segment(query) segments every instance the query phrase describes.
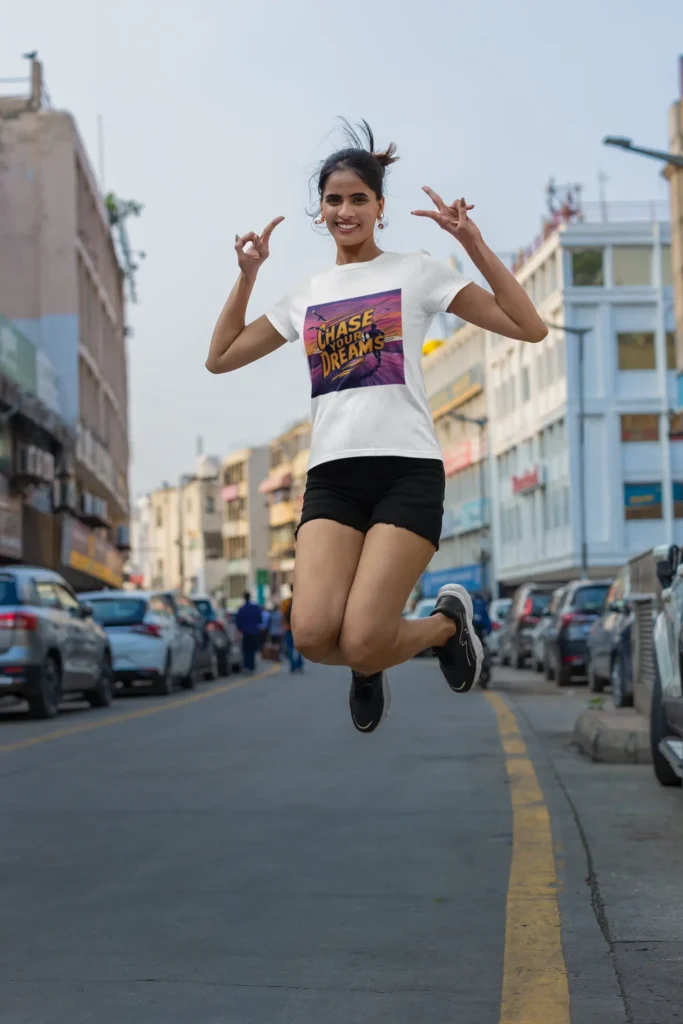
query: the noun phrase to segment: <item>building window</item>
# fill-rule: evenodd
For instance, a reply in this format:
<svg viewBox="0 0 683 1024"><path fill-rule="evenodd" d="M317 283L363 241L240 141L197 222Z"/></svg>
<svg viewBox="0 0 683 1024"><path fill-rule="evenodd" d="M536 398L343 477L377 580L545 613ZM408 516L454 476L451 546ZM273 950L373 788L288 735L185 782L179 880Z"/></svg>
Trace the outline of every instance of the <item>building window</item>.
<svg viewBox="0 0 683 1024"><path fill-rule="evenodd" d="M643 246L614 246L613 251L613 282L615 287L628 286L646 286L651 284L651 248Z"/></svg>
<svg viewBox="0 0 683 1024"><path fill-rule="evenodd" d="M669 438L673 440L683 440L683 413L669 413Z"/></svg>
<svg viewBox="0 0 683 1024"><path fill-rule="evenodd" d="M674 370L677 368L676 361L676 353L675 332L666 332L666 348L667 370Z"/></svg>
<svg viewBox="0 0 683 1024"><path fill-rule="evenodd" d="M621 426L621 440L626 443L635 442L646 442L659 441L659 416L655 414L629 414L620 416Z"/></svg>
<svg viewBox="0 0 683 1024"><path fill-rule="evenodd" d="M156 525L158 528L162 527L163 520L162 519L162 512L161 508L157 508L156 513Z"/></svg>
<svg viewBox="0 0 683 1024"><path fill-rule="evenodd" d="M661 249L662 283L664 287L672 285L672 273L671 250L671 245L663 245Z"/></svg>
<svg viewBox="0 0 683 1024"><path fill-rule="evenodd" d="M163 559L159 558L157 560L157 576L159 577L163 577Z"/></svg>
<svg viewBox="0 0 683 1024"><path fill-rule="evenodd" d="M205 500L205 513L210 515L215 514L216 508L215 502L215 498L213 494L207 494Z"/></svg>
<svg viewBox="0 0 683 1024"><path fill-rule="evenodd" d="M673 493L674 515L675 519L683 519L683 482L673 482Z"/></svg>
<svg viewBox="0 0 683 1024"><path fill-rule="evenodd" d="M529 368L525 366L522 368L521 375L521 400L523 404L530 400L530 377Z"/></svg>
<svg viewBox="0 0 683 1024"><path fill-rule="evenodd" d="M661 483L646 483L630 484L626 483L624 487L624 511L626 520L662 519L662 488Z"/></svg>
<svg viewBox="0 0 683 1024"><path fill-rule="evenodd" d="M570 249L572 272L572 284L576 287L590 287L603 286L604 282L603 263L603 250L599 248Z"/></svg>
<svg viewBox="0 0 683 1024"><path fill-rule="evenodd" d="M637 333L618 333L617 337L618 349L618 368L623 371L640 370L654 370L656 366L654 336L653 332L639 332Z"/></svg>

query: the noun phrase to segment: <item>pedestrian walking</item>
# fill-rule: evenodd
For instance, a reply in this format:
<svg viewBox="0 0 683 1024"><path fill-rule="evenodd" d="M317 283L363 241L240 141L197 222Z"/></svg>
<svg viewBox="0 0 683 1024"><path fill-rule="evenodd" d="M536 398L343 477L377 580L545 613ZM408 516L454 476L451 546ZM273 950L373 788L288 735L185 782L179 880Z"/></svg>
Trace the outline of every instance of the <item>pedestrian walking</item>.
<svg viewBox="0 0 683 1024"><path fill-rule="evenodd" d="M248 673L254 672L256 655L261 643L261 631L262 613L260 607L251 601L251 596L250 592L244 592L244 602L236 614L236 624L241 636L244 671Z"/></svg>
<svg viewBox="0 0 683 1024"><path fill-rule="evenodd" d="M283 601L282 608L282 618L284 626L284 634L285 648L289 662L291 674L298 671L303 671L304 664L303 657L296 647L291 622L291 617L293 602L293 595L294 587L292 583L290 596Z"/></svg>
<svg viewBox="0 0 683 1024"><path fill-rule="evenodd" d="M457 239L492 291L488 291L422 251L403 253L381 251L374 230L384 228L386 170L397 158L395 145L377 152L369 125L357 129L346 124L349 145L326 158L316 177L317 224L326 227L337 248L335 264L291 291L266 314L246 325L247 306L258 272L269 255L271 235L284 218L276 216L260 235L252 231L235 239L239 275L215 326L205 366L214 374L235 371L290 342L303 341L311 378L313 436L295 559L296 599L291 610L294 643L307 659L323 664L348 666L352 673L349 702L353 725L362 732L373 732L389 709L390 693L386 670L429 648L434 648L448 684L456 693L470 690L479 675L484 651L472 625L472 603L464 587L450 583L440 589L432 617L407 621L401 616L406 600L439 546L445 483L444 468L421 373L422 346L429 325L435 314L446 311L493 333L528 342L542 341L548 331L524 289L485 243L464 197L447 204L432 188L423 187L434 208L414 211Z"/></svg>

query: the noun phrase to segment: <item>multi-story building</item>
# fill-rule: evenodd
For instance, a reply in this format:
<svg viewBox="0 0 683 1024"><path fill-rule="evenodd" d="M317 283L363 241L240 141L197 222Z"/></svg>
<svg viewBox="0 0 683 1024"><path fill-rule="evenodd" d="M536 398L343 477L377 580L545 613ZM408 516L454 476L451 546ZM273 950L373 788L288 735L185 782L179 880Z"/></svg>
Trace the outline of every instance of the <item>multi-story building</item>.
<svg viewBox="0 0 683 1024"><path fill-rule="evenodd" d="M268 502L258 489L269 469L269 447L263 446L234 451L223 459L221 470L222 483L221 498L223 509L223 545L225 572L222 588L228 608L233 609L240 605L245 590L260 596L268 582Z"/></svg>
<svg viewBox="0 0 683 1024"><path fill-rule="evenodd" d="M73 117L68 113L45 106L41 64L32 61L30 95L0 98L0 312L5 317L2 346L5 364L12 364L24 390L32 392L40 406L65 424L76 443L48 446L36 435L31 442L39 455L20 455L27 464L40 465L43 478L51 477L54 467L43 455L57 456L54 502L35 485L28 505L45 518L40 523L40 535L55 537L40 553L42 561L64 570L76 586L88 587L97 582L120 583L122 559L116 549L127 546L128 502L128 411L123 277L111 235L108 215ZM21 361L21 352L30 354L30 362Z"/></svg>
<svg viewBox="0 0 683 1024"><path fill-rule="evenodd" d="M683 167L668 163L664 172L670 184L672 277L676 321L677 351L676 364L679 372L678 385L678 405L683 408ZM683 158L683 55L679 60L680 96L671 106L669 112L669 124L670 152Z"/></svg>
<svg viewBox="0 0 683 1024"><path fill-rule="evenodd" d="M307 419L297 423L272 441L270 447L270 471L260 487L261 492L268 495L270 540L268 553L270 561L270 594L276 598L286 592L293 580L295 541L295 530L301 514L311 440L311 422Z"/></svg>
<svg viewBox="0 0 683 1024"><path fill-rule="evenodd" d="M220 462L216 457L199 456L196 474L182 477L177 486L166 485L149 495L144 511L146 522L144 530L148 544L147 550L133 549L133 563L146 565L145 585L157 588L177 589L189 594L222 594L226 565L223 550ZM142 530L138 536L142 539Z"/></svg>
<svg viewBox="0 0 683 1024"><path fill-rule="evenodd" d="M489 487L487 477L487 413L485 387L486 334L470 323L457 328L451 337L423 358L423 371L437 436L443 451L446 476L443 524L439 548L421 581L423 596L433 596L444 582L458 582L472 590L484 590L490 588Z"/></svg>
<svg viewBox="0 0 683 1024"><path fill-rule="evenodd" d="M584 208L580 218L548 229L533 251L527 252L517 275L547 323L557 325L539 345L527 345L494 336L487 337L487 414L490 424L492 535L497 579L506 587L527 579L563 580L578 575L585 560L590 575L610 575L631 556L668 540L683 541L683 444L680 418L670 413L675 404L675 351L669 219L655 204L602 206L598 209ZM575 332L586 329L583 342Z"/></svg>

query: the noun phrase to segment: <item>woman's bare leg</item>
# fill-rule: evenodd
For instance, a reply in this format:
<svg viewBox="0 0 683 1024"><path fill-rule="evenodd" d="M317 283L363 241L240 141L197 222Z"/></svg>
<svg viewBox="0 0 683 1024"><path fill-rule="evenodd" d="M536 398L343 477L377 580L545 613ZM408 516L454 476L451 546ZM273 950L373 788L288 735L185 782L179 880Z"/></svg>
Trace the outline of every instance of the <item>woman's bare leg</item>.
<svg viewBox="0 0 683 1024"><path fill-rule="evenodd" d="M404 620L401 615L412 589L434 554L434 545L410 531L387 524L376 524L366 536L345 607L339 642L342 658L341 662L366 675L400 664L427 648L444 644L456 631L456 623L440 613L421 620Z"/></svg>
<svg viewBox="0 0 683 1024"><path fill-rule="evenodd" d="M358 565L365 538L364 534L354 529L331 520L317 519L305 523L298 532L294 577L294 598L292 608L292 628L296 648L309 661L333 665L345 664L338 643L348 597Z"/></svg>

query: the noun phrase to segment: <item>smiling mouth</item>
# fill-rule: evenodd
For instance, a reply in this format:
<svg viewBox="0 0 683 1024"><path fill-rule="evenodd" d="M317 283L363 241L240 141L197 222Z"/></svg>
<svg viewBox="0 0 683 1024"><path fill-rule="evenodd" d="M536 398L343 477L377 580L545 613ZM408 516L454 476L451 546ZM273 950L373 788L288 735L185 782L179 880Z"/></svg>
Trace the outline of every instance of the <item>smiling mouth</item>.
<svg viewBox="0 0 683 1024"><path fill-rule="evenodd" d="M341 231L347 233L351 232L351 231L356 229L360 225L354 224L344 224L337 221L337 228Z"/></svg>

